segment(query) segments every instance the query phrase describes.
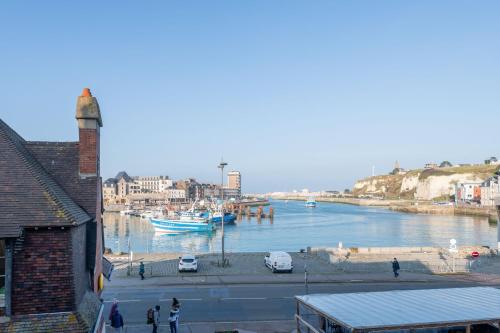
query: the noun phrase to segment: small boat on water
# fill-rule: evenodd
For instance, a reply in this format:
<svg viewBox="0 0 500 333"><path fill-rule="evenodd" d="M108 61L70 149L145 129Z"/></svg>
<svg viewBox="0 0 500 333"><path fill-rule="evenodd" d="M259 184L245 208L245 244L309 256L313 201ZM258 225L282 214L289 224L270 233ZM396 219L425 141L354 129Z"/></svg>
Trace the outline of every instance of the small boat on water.
<svg viewBox="0 0 500 333"><path fill-rule="evenodd" d="M206 218L189 217L185 216L177 219L169 219L151 218L150 222L154 227L157 232L170 233L198 232L208 232L213 231L215 227L214 223L210 220Z"/></svg>
<svg viewBox="0 0 500 333"><path fill-rule="evenodd" d="M228 212L225 212L224 215L224 224L228 224L233 223L236 219L236 215L233 214ZM217 223L222 223L222 216L221 212L215 212L211 217L211 221L214 223L219 224Z"/></svg>
<svg viewBox="0 0 500 333"><path fill-rule="evenodd" d="M120 213L120 215L132 215L134 212L134 210L130 209L124 209L126 210L121 210Z"/></svg>
<svg viewBox="0 0 500 333"><path fill-rule="evenodd" d="M309 208L315 208L316 206L316 202L314 198L308 198L306 202L305 201L305 206Z"/></svg>

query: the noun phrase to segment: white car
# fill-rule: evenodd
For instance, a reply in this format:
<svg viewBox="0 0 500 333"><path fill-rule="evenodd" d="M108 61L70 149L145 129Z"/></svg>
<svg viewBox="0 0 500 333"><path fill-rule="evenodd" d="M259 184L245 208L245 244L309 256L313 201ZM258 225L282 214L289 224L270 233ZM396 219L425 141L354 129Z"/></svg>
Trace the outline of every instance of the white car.
<svg viewBox="0 0 500 333"><path fill-rule="evenodd" d="M186 255L181 256L183 257L179 257L179 261L178 268L179 272L188 271L198 272L197 271L198 267L198 263L196 258L194 255L188 254Z"/></svg>
<svg viewBox="0 0 500 333"><path fill-rule="evenodd" d="M293 265L291 256L286 252L279 251L271 252L265 255L265 265L271 269L273 273L278 272L287 272L292 273L293 269Z"/></svg>

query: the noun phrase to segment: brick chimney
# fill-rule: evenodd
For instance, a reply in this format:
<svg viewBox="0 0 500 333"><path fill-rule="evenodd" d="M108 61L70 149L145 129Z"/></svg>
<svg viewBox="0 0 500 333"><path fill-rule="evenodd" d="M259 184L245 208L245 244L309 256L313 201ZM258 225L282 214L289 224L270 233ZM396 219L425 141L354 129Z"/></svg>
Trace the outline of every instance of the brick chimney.
<svg viewBox="0 0 500 333"><path fill-rule="evenodd" d="M100 143L100 127L102 127L102 121L99 106L96 98L92 96L91 92L88 88L84 88L82 94L77 98L76 117L78 122L79 132L79 174L81 178L95 177L99 177Z"/></svg>

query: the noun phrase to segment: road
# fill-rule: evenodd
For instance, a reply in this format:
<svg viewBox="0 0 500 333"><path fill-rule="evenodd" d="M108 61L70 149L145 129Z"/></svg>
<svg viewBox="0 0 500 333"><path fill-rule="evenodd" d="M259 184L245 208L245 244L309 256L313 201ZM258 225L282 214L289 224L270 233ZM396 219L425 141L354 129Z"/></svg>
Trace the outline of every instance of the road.
<svg viewBox="0 0 500 333"><path fill-rule="evenodd" d="M165 318L173 297L177 297L181 303L181 322L220 322L292 320L294 314L295 306L294 295L305 295L305 286L300 284L260 284L258 285L227 285L167 287L115 288L107 288L103 295L105 302L105 313L107 317L113 299L117 298L120 302L119 308L127 323L128 324L145 324L147 309L157 304L161 305L163 317ZM469 282L446 281L425 283L413 282L371 283L351 283L317 284L309 285L309 293L335 293L435 288L469 287L476 285Z"/></svg>

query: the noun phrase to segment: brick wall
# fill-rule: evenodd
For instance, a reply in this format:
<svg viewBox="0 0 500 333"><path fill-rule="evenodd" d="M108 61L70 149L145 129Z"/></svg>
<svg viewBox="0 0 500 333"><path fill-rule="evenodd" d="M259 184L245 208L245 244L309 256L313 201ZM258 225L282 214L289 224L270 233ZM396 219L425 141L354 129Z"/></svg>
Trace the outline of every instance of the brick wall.
<svg viewBox="0 0 500 333"><path fill-rule="evenodd" d="M93 129L79 128L79 172L83 174L97 174L98 166L98 144L99 146L98 137L98 129Z"/></svg>
<svg viewBox="0 0 500 333"><path fill-rule="evenodd" d="M72 267L71 229L36 230L27 229L21 250L15 251L13 258L12 297L12 315L54 312L70 311L75 309L75 302Z"/></svg>

